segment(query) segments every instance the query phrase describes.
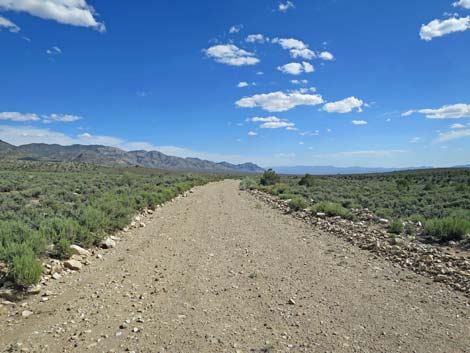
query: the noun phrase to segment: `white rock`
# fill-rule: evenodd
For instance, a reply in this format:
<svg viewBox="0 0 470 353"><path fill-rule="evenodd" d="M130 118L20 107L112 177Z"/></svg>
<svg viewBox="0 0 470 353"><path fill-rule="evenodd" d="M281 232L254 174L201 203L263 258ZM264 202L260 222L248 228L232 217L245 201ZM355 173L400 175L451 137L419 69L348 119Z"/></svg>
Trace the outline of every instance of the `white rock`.
<svg viewBox="0 0 470 353"><path fill-rule="evenodd" d="M33 313L33 312L29 310L24 310L21 315L26 318L34 314Z"/></svg>
<svg viewBox="0 0 470 353"><path fill-rule="evenodd" d="M70 247L72 254L77 255L85 256L89 256L91 255L89 251L77 245L71 245Z"/></svg>
<svg viewBox="0 0 470 353"><path fill-rule="evenodd" d="M78 271L82 269L83 264L76 260L68 260L64 262L64 266L69 269L72 270Z"/></svg>
<svg viewBox="0 0 470 353"><path fill-rule="evenodd" d="M106 238L101 244L101 247L105 249L110 249L115 247L116 245L115 241L110 238Z"/></svg>

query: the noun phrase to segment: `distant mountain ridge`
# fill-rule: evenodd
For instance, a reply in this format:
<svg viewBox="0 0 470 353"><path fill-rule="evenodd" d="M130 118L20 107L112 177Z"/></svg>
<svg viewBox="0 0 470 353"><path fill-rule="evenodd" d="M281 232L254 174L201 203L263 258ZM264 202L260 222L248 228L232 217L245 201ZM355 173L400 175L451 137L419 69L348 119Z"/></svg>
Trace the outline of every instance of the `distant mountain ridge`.
<svg viewBox="0 0 470 353"><path fill-rule="evenodd" d="M434 167L427 166L404 168L379 168L357 167L345 167L323 166L294 166L290 167L272 167L272 169L281 174L296 175L308 174L317 175L328 175L351 174L371 174L392 172L399 171L415 170L430 169L434 169ZM469 168L470 166L457 166L451 168Z"/></svg>
<svg viewBox="0 0 470 353"><path fill-rule="evenodd" d="M27 160L57 162L81 162L106 166L138 166L142 167L174 171L188 171L246 173L262 173L264 169L252 163L246 163L237 165L226 162L217 163L196 158L184 158L166 155L157 151L145 151L143 150L127 152L118 148L99 145L75 145L65 146L54 144L37 143L18 146L12 145L0 140L0 159L19 160Z"/></svg>

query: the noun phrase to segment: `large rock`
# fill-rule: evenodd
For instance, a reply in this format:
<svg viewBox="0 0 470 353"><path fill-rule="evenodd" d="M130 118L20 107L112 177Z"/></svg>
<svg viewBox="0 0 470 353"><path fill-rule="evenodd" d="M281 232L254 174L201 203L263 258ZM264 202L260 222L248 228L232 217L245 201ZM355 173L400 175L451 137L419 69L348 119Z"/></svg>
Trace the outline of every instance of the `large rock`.
<svg viewBox="0 0 470 353"><path fill-rule="evenodd" d="M101 247L105 249L115 248L114 247L116 246L116 242L112 239L111 238L107 238L101 243Z"/></svg>
<svg viewBox="0 0 470 353"><path fill-rule="evenodd" d="M71 245L70 247L72 254L77 255L85 256L89 256L91 255L89 251L77 245Z"/></svg>
<svg viewBox="0 0 470 353"><path fill-rule="evenodd" d="M82 266L83 266L82 263L76 260L71 259L64 262L64 266L69 269L72 270L78 271L81 270Z"/></svg>

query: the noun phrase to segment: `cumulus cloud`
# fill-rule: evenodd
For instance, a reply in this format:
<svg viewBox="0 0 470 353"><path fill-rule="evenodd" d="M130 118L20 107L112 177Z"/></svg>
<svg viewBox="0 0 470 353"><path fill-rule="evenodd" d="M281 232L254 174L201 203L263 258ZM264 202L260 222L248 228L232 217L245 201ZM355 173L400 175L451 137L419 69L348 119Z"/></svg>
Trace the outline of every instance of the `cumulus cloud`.
<svg viewBox="0 0 470 353"><path fill-rule="evenodd" d="M259 63L260 61L253 53L243 50L232 44L226 44L224 45L216 45L209 48L205 50L206 55L211 58L215 60L216 62L233 66L255 65Z"/></svg>
<svg viewBox="0 0 470 353"><path fill-rule="evenodd" d="M324 51L319 54L319 56L320 58L326 61L330 61L334 60L334 58L333 54L327 51Z"/></svg>
<svg viewBox="0 0 470 353"><path fill-rule="evenodd" d="M353 119L352 124L357 125L367 125L368 123L367 121L363 120L354 120Z"/></svg>
<svg viewBox="0 0 470 353"><path fill-rule="evenodd" d="M258 135L259 134L253 131L249 131L248 133L248 137L249 136L253 137Z"/></svg>
<svg viewBox="0 0 470 353"><path fill-rule="evenodd" d="M80 116L65 114L58 114L40 115L33 113L27 113L25 114L17 112L0 112L0 120L7 120L17 122L29 122L40 121L44 123L61 122L73 122L82 119Z"/></svg>
<svg viewBox="0 0 470 353"><path fill-rule="evenodd" d="M239 24L241 25L235 25L231 27L230 26L229 33L232 34L238 33L243 29L243 25Z"/></svg>
<svg viewBox="0 0 470 353"><path fill-rule="evenodd" d="M462 129L466 127L465 125L458 123L454 123L456 124L452 124L451 127L453 129Z"/></svg>
<svg viewBox="0 0 470 353"><path fill-rule="evenodd" d="M257 123L262 123L259 128L266 129L273 129L286 128L289 130L295 130L295 124L285 119L281 119L275 116L270 116L268 117L254 117L250 119L247 119L247 121Z"/></svg>
<svg viewBox="0 0 470 353"><path fill-rule="evenodd" d="M235 102L236 106L243 108L251 108L260 107L265 110L271 112L278 112L287 111L298 106L313 106L321 104L324 102L322 96L318 94L305 94L298 92L289 92L287 93L278 91L265 94L259 94L249 97L245 97Z"/></svg>
<svg viewBox="0 0 470 353"><path fill-rule="evenodd" d="M76 26L92 28L101 32L106 30L104 23L96 21L96 13L92 6L87 4L86 0L0 0L0 9L5 10L22 12L26 12L31 15L39 17L43 19L56 21L60 23Z"/></svg>
<svg viewBox="0 0 470 353"><path fill-rule="evenodd" d="M293 2L291 1L287 1L284 3L281 2L278 7L278 10L283 13L287 12L290 8L291 9L295 8L295 6Z"/></svg>
<svg viewBox="0 0 470 353"><path fill-rule="evenodd" d="M346 98L342 100L334 102L331 102L324 105L323 110L329 113L349 113L353 111L356 108L358 112L362 112L362 107L364 106L364 102L361 100L357 98L352 96L353 97Z"/></svg>
<svg viewBox="0 0 470 353"><path fill-rule="evenodd" d="M470 129L465 129L467 130L461 130L455 131L455 130L443 133L440 133L436 139L434 141L435 143L439 143L446 142L450 141L467 137L470 137Z"/></svg>
<svg viewBox="0 0 470 353"><path fill-rule="evenodd" d="M451 33L458 32L462 32L470 29L470 16L465 17L454 17L444 20L435 19L427 24L422 26L420 32L420 36L422 40L429 41L436 37L441 37Z"/></svg>
<svg viewBox="0 0 470 353"><path fill-rule="evenodd" d="M446 105L440 108L434 109L426 109L410 110L406 112L402 113L402 116L407 117L413 114L417 113L425 115L429 119L449 119L470 118L470 104L455 104L453 105Z"/></svg>
<svg viewBox="0 0 470 353"><path fill-rule="evenodd" d="M246 37L245 41L249 43L264 43L266 39L265 38L262 34L251 34Z"/></svg>
<svg viewBox="0 0 470 353"><path fill-rule="evenodd" d="M306 60L310 60L318 56L313 51L309 49L308 45L301 41L297 39L291 38L273 38L272 42L280 45L284 50L289 50L291 57L296 58L301 58Z"/></svg>
<svg viewBox="0 0 470 353"><path fill-rule="evenodd" d="M1 28L5 28L9 31L13 33L17 33L21 31L20 27L15 24L8 19L2 16L0 16L0 30Z"/></svg>
<svg viewBox="0 0 470 353"><path fill-rule="evenodd" d="M242 88L250 86L256 86L256 83L254 82L248 83L250 82L243 81L241 83L240 81L237 85L238 88Z"/></svg>
<svg viewBox="0 0 470 353"><path fill-rule="evenodd" d="M284 74L299 75L303 73L309 73L314 72L314 69L313 65L307 62L304 62L300 63L291 63L281 66L278 67L278 70L284 73Z"/></svg>
<svg viewBox="0 0 470 353"><path fill-rule="evenodd" d="M453 6L456 7L462 7L466 9L470 9L470 0L460 0L458 1L453 3Z"/></svg>

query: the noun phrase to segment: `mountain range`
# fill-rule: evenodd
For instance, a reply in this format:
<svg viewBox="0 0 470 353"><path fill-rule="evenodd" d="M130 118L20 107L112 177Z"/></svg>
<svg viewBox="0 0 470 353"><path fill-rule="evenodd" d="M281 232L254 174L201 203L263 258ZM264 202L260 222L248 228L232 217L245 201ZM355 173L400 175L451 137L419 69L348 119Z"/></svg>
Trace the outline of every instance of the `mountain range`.
<svg viewBox="0 0 470 353"><path fill-rule="evenodd" d="M271 168L280 174L295 175L300 175L308 173L314 175L327 175L350 174L364 174L385 173L390 172L412 170L433 169L433 167L426 166L405 168L379 168L357 167L345 167L323 166L291 166L285 167L279 166L281 167L273 167ZM460 168L465 168L465 166L460 166Z"/></svg>
<svg viewBox="0 0 470 353"><path fill-rule="evenodd" d="M166 155L157 151L146 151L142 150L134 151L125 151L118 148L99 145L76 145L64 146L53 144L36 143L17 146L12 145L0 140L0 159L17 160L47 161L50 162L81 162L105 166L123 166L127 167L134 166L174 171L226 172L229 173L261 173L265 170L253 163L233 164L226 162L217 163L196 158L183 158Z"/></svg>

